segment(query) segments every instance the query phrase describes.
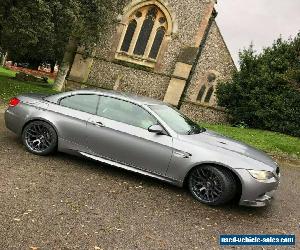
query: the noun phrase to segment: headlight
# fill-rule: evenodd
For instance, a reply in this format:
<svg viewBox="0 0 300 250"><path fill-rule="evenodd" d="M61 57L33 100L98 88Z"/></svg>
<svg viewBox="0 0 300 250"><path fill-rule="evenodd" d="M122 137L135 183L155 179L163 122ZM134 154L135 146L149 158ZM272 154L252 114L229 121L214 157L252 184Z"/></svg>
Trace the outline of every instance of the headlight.
<svg viewBox="0 0 300 250"><path fill-rule="evenodd" d="M249 172L252 176L253 177L258 180L267 180L272 178L273 176L274 178L274 174L273 173L268 171L252 170L248 170Z"/></svg>

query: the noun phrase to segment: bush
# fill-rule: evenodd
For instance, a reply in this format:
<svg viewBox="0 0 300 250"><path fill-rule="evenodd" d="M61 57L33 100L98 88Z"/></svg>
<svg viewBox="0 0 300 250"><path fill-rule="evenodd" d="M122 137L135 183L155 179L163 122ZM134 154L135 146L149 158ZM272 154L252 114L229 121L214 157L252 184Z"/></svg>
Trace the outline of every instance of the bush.
<svg viewBox="0 0 300 250"><path fill-rule="evenodd" d="M46 77L39 77L29 74L27 74L23 72L19 72L15 74L15 79L20 81L25 82L37 83L37 84L46 86L50 87L50 85L48 83L48 78Z"/></svg>
<svg viewBox="0 0 300 250"><path fill-rule="evenodd" d="M280 132L296 136L300 136L300 32L294 40L283 41L280 37L270 48L265 48L261 54L256 55L252 46L248 49L240 53L240 70L233 74L232 80L219 84L217 91L218 104L226 108L232 118L232 123L243 123L250 127Z"/></svg>

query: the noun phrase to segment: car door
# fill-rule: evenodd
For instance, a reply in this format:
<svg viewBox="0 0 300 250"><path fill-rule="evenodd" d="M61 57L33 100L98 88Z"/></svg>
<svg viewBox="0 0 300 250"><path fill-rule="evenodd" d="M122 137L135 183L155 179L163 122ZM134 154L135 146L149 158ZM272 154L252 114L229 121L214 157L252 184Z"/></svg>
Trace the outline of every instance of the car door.
<svg viewBox="0 0 300 250"><path fill-rule="evenodd" d="M59 143L65 149L70 149L78 151L86 151L87 147L87 122L96 112L99 99L99 95L89 94L78 94L76 95L71 95L67 96L60 100L59 105L55 104L49 104L49 110L51 110L51 120L55 125L58 131L58 134L60 138Z"/></svg>
<svg viewBox="0 0 300 250"><path fill-rule="evenodd" d="M152 125L157 124L157 120L150 113L140 106L130 102L106 96L101 96L100 99L97 114L90 119L87 125L89 133L88 142L90 149L96 155L103 158L160 175L165 175L172 155L172 137L165 135L159 135L148 131L148 127Z"/></svg>

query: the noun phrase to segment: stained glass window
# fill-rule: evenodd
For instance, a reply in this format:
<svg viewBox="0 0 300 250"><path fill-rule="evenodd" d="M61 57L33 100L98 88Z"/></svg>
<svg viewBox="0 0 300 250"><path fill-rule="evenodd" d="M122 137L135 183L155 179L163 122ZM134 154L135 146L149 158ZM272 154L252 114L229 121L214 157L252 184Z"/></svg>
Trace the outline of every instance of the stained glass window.
<svg viewBox="0 0 300 250"><path fill-rule="evenodd" d="M153 59L156 59L160 48L164 37L165 35L165 29L164 27L160 27L157 31L152 47L150 52L149 57Z"/></svg>
<svg viewBox="0 0 300 250"><path fill-rule="evenodd" d="M153 4L151 5L147 5L133 11L129 17L125 19L127 23L127 28L125 28L122 41L120 41L118 49L116 56L117 59L127 61L127 58L130 57L130 62L140 64L151 67L155 67L155 61L156 61L161 50L161 47L164 42L165 37L169 35L171 29L170 29L168 21L169 20L163 11L155 5ZM121 53L119 52L127 52L125 53Z"/></svg>
<svg viewBox="0 0 300 250"><path fill-rule="evenodd" d="M136 20L132 20L129 24L127 30L121 47L121 51L128 52L132 41L133 36L135 32L137 25L137 24Z"/></svg>
<svg viewBox="0 0 300 250"><path fill-rule="evenodd" d="M137 42L134 50L134 54L139 55L144 55L145 51L146 48L152 31L156 17L158 11L157 8L153 7L148 11L146 18L143 23Z"/></svg>

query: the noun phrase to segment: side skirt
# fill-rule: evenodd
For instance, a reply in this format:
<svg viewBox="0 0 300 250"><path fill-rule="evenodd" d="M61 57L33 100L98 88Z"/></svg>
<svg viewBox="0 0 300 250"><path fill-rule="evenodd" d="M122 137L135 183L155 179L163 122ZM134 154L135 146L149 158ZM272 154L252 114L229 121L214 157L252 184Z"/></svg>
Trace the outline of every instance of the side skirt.
<svg viewBox="0 0 300 250"><path fill-rule="evenodd" d="M146 171L129 166L119 163L113 161L100 157L95 156L87 153L81 152L79 152L81 155L97 161L104 163L120 168L133 172L144 175L144 176L148 176L153 178L158 179L162 181L167 182L176 186L182 187L182 183L181 183L178 181L165 177L160 176Z"/></svg>

